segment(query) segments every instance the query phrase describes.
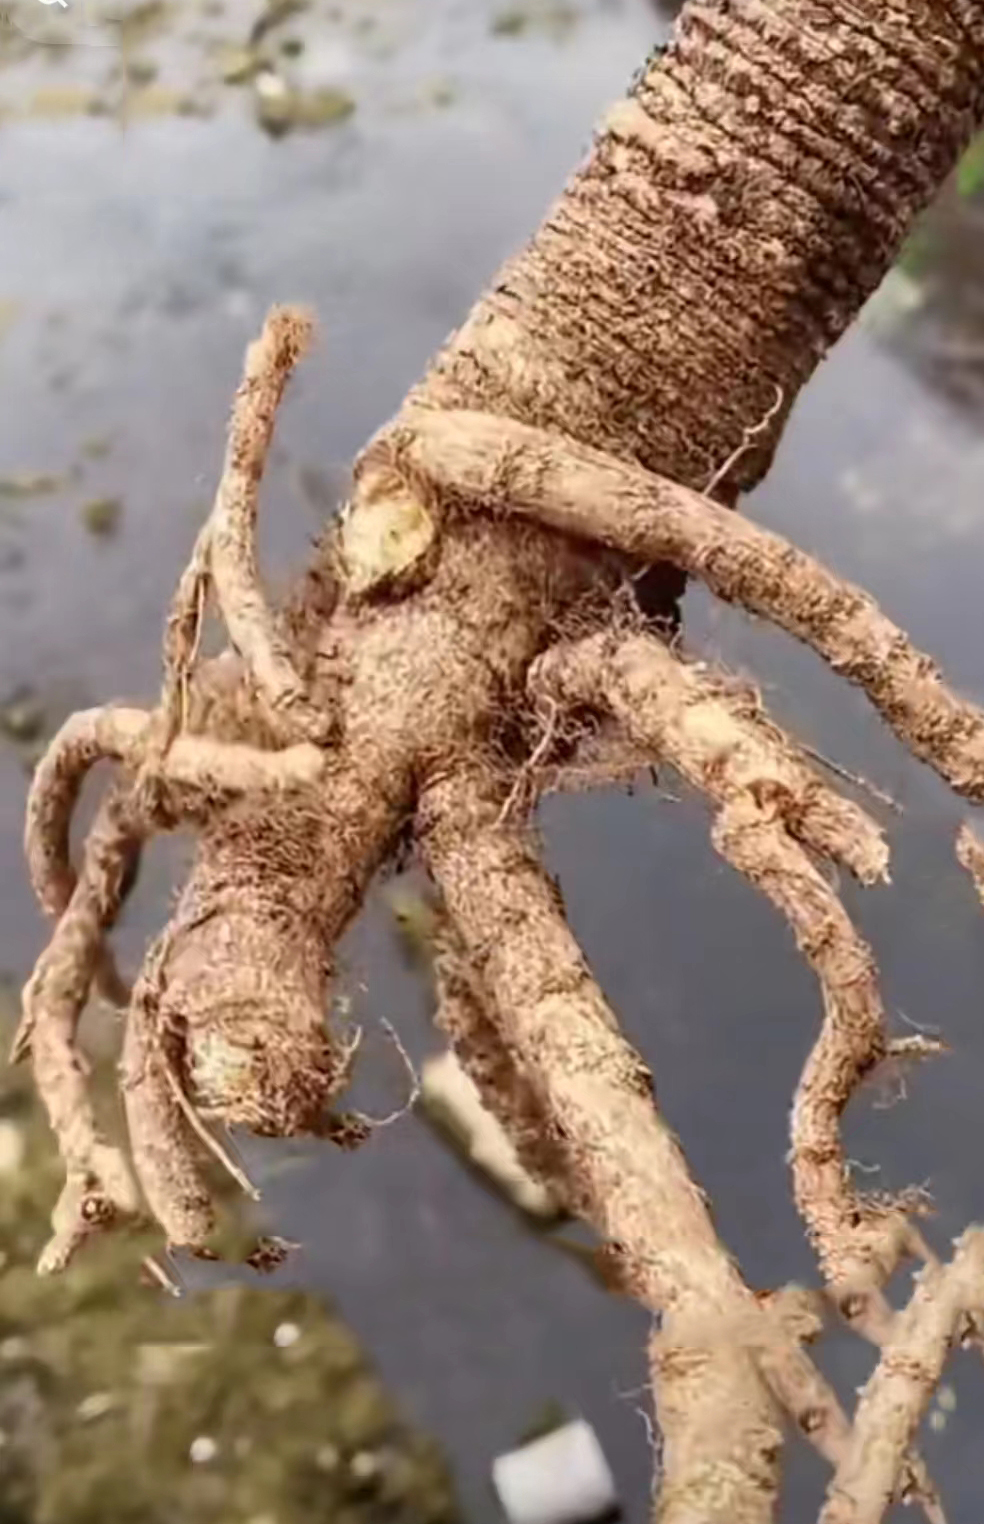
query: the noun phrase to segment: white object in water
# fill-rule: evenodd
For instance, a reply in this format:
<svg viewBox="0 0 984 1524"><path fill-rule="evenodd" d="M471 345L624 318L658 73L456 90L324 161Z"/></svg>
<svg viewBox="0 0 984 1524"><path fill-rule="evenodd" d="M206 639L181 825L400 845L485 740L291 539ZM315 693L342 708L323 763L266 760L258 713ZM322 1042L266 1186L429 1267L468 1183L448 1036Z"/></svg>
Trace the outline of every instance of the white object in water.
<svg viewBox="0 0 984 1524"><path fill-rule="evenodd" d="M559 1204L548 1187L525 1170L503 1128L484 1106L477 1088L451 1051L427 1060L421 1073L421 1101L428 1115L462 1147L475 1166L485 1173L520 1209L532 1216L549 1221L559 1216Z"/></svg>
<svg viewBox="0 0 984 1524"><path fill-rule="evenodd" d="M498 1457L492 1466L493 1484L509 1524L594 1524L617 1513L618 1501L613 1478L594 1430L583 1420L575 1420L514 1451Z"/></svg>

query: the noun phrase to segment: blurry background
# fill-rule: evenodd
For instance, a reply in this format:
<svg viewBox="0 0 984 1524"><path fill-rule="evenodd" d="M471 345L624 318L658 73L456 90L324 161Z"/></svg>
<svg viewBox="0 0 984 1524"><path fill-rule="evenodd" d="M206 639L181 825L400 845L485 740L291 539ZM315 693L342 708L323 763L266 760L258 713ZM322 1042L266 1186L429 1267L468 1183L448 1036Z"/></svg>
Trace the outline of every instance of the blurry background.
<svg viewBox="0 0 984 1524"><path fill-rule="evenodd" d="M344 490L347 460L386 416L503 257L531 230L590 140L593 123L669 26L667 10L628 0L268 0L146 0L135 6L3 0L0 34L0 959L9 1011L44 939L21 859L26 778L39 744L72 708L118 696L144 701L156 691L162 615L218 475L226 414L245 346L272 300L307 300L321 315L321 344L293 383L263 495L264 564L282 582ZM464 1518L491 1524L490 1461L551 1410L585 1414L599 1433L632 1524L646 1518L652 1458L642 1415L646 1320L485 1190L415 1115L347 1157L324 1146L249 1149L273 1229L304 1244L273 1284L305 1293L300 1302L243 1313L270 1362L279 1318L320 1326L313 1295L331 1298L409 1421L438 1439L453 1469ZM777 917L714 858L699 805L650 788L548 802L542 810L548 856L596 972L654 1070L660 1098L751 1281L765 1285L814 1274L789 1197L785 1163L789 1098L818 1022L818 995ZM984 562L984 153L978 143L881 292L799 402L770 479L744 506L870 589L967 692L983 699L981 585ZM877 1185L929 1184L938 1205L937 1244L984 1211L980 1148L984 1063L984 921L951 853L959 806L882 731L862 701L797 647L691 592L685 611L689 644L759 678L772 710L812 744L887 788L906 811L893 827L895 885L854 905L879 950L890 1011L942 1031L955 1055L907 1079L907 1097L875 1092L851 1110L849 1149ZM99 1343L122 1367L93 1373L77 1336L122 1312L133 1276L108 1262L60 1300L34 1299L29 1267L39 1229L37 1198L54 1180L35 1134L7 1148L0 1323L0 1521L76 1518L30 1479L43 1463L86 1468L94 1520L157 1520L148 1497L125 1485L110 1509L99 1482L140 1456L130 1411L95 1468L100 1428L132 1402L140 1329ZM242 1489L250 1448L194 1446L187 1425L217 1423L224 1394L271 1383L257 1367L217 1367L209 1401L167 1445L160 1518L197 1519L190 1497L220 1524L396 1517L370 1461L351 1467L367 1436L340 1443L330 1357L322 1387L301 1384L252 1416L273 1455L290 1434L325 1462L278 1508L276 1478ZM406 1081L379 1019L392 1019L417 1062L435 1047L426 988L403 956L386 900L379 895L345 942L346 991L368 1035L360 1099L381 1109L399 1102ZM924 1439L956 1524L979 1524L984 1369L964 1356ZM120 936L125 962L162 921L181 846L153 852ZM164 1304L139 1292L158 1340L200 1341L213 1303ZM783 1517L810 1517L824 1480L810 1454L797 1454ZM826 1368L849 1395L871 1364L862 1345L837 1337L826 1346ZM451 1506L438 1486L425 1507L408 1481L409 1518L439 1520ZM338 1446L346 1453L349 1516L331 1489ZM36 1203L27 1230L8 1203ZM9 1093L5 1116L23 1119L25 1101ZM255 1279L216 1271L208 1285Z"/></svg>

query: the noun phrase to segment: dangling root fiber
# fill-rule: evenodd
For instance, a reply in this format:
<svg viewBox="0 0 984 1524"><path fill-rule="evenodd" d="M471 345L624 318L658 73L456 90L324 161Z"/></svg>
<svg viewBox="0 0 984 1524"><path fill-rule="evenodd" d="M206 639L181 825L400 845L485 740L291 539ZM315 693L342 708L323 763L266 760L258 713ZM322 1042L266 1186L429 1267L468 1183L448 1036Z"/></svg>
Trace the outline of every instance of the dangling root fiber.
<svg viewBox="0 0 984 1524"><path fill-rule="evenodd" d="M40 1257L39 1270L44 1274L62 1269L85 1238L108 1225L119 1215L130 1216L139 1209L139 1195L123 1154L103 1138L87 1092L86 1078L75 1044L77 1023L89 995L104 931L119 905L121 884L137 828L127 812L127 799L113 792L104 805L88 840L83 868L68 905L23 994L24 1014L19 1047L30 1046L36 1083L66 1165L67 1180L52 1217L54 1235Z"/></svg>
<svg viewBox="0 0 984 1524"><path fill-rule="evenodd" d="M402 415L400 427L382 436L407 477L442 493L450 505L525 515L554 529L605 544L646 564L661 561L676 565L704 582L717 596L759 614L813 648L838 672L862 688L897 736L965 797L984 801L984 712L947 689L934 662L885 616L873 599L788 541L697 492L562 436L489 414L417 408Z"/></svg>
<svg viewBox="0 0 984 1524"><path fill-rule="evenodd" d="M207 587L210 580L232 644L244 660L255 683L258 701L284 744L303 739L323 744L333 727L323 711L312 704L295 666L288 642L261 591L255 545L258 490L272 436L276 412L289 376L309 345L314 323L308 314L297 307L273 307L257 340L248 348L242 381L233 404L224 465L214 505L180 586L168 628L167 646L179 696L184 694L197 647Z"/></svg>

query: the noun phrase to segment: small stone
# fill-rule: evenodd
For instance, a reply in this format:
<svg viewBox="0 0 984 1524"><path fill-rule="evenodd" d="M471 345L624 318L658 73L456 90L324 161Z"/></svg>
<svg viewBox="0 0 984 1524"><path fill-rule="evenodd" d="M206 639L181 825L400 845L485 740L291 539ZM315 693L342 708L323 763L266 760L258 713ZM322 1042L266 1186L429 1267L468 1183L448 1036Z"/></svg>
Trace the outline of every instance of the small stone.
<svg viewBox="0 0 984 1524"><path fill-rule="evenodd" d="M218 1446L215 1440L209 1436L203 1435L195 1438L189 1449L189 1457L193 1464L207 1464L214 1460L218 1453Z"/></svg>
<svg viewBox="0 0 984 1524"><path fill-rule="evenodd" d="M75 1413L82 1422L93 1422L105 1416L117 1406L117 1400L114 1394L110 1392L95 1392L88 1396L79 1403Z"/></svg>
<svg viewBox="0 0 984 1524"><path fill-rule="evenodd" d="M23 1359L28 1355L30 1346L28 1341L25 1337L15 1335L7 1338L0 1343L0 1360L7 1362L12 1362Z"/></svg>
<svg viewBox="0 0 984 1524"><path fill-rule="evenodd" d="M111 538L118 530L123 515L123 503L119 498L105 497L92 499L83 505L80 511L84 526L91 535L101 538Z"/></svg>
<svg viewBox="0 0 984 1524"><path fill-rule="evenodd" d="M928 1419L928 1423L931 1430L936 1433L942 1432L945 1429L947 1421L947 1414L939 1408L934 1408L930 1413Z"/></svg>
<svg viewBox="0 0 984 1524"><path fill-rule="evenodd" d="M289 131L294 122L294 100L285 81L271 70L263 69L255 75L254 82L255 111L258 123L270 136L279 137Z"/></svg>
<svg viewBox="0 0 984 1524"><path fill-rule="evenodd" d="M32 472L26 471L6 474L0 477L0 497L23 498L41 495L56 491L63 486L65 479L64 475L48 472Z"/></svg>
<svg viewBox="0 0 984 1524"><path fill-rule="evenodd" d="M315 128L339 123L353 114L356 108L355 101L346 91L337 88L325 87L297 97L294 108L295 119L300 126Z"/></svg>
<svg viewBox="0 0 984 1524"><path fill-rule="evenodd" d="M295 1344L301 1336L301 1329L294 1323L286 1322L279 1325L274 1332L273 1339L275 1346L282 1349L289 1348Z"/></svg>
<svg viewBox="0 0 984 1524"><path fill-rule="evenodd" d="M29 693L22 693L15 696L0 706L0 731L10 740L24 744L29 744L38 741L44 733L46 718L44 710L39 700Z"/></svg>
<svg viewBox="0 0 984 1524"><path fill-rule="evenodd" d="M315 1463L318 1469L326 1473L331 1473L338 1468L341 1458L338 1448L331 1444L325 1444L318 1449L315 1456Z"/></svg>
<svg viewBox="0 0 984 1524"><path fill-rule="evenodd" d="M129 60L126 65L126 74L129 81L138 86L147 85L157 78L158 66L153 60L136 58Z"/></svg>
<svg viewBox="0 0 984 1524"><path fill-rule="evenodd" d="M262 61L256 51L248 48L231 47L223 50L220 56L220 68L222 81L228 84L238 84L247 83L254 78L260 69Z"/></svg>
<svg viewBox="0 0 984 1524"><path fill-rule="evenodd" d="M363 1483L373 1480L380 1474L381 1464L379 1457L371 1451L360 1451L353 1456L350 1462L350 1470L354 1478Z"/></svg>
<svg viewBox="0 0 984 1524"><path fill-rule="evenodd" d="M518 8L510 8L500 12L492 18L491 27L492 35L503 36L515 36L520 35L529 27L531 20L530 14Z"/></svg>
<svg viewBox="0 0 984 1524"><path fill-rule="evenodd" d="M957 1406L957 1399L955 1390L951 1385L945 1384L939 1388L936 1399L939 1408L948 1413L955 1411Z"/></svg>

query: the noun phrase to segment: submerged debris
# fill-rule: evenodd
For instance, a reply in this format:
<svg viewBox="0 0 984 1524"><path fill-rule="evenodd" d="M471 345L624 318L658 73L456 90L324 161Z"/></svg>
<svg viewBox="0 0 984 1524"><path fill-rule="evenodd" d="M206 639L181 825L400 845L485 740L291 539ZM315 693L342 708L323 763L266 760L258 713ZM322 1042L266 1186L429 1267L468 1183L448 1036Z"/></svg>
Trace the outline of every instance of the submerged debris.
<svg viewBox="0 0 984 1524"><path fill-rule="evenodd" d="M294 89L275 69L265 66L257 71L254 78L254 96L257 121L271 136L280 137L294 128L315 128L342 122L355 112L355 101L346 91L332 87L323 87L310 91Z"/></svg>
<svg viewBox="0 0 984 1524"><path fill-rule="evenodd" d="M30 745L40 740L46 732L46 716L43 706L37 696L30 689L18 689L13 695L0 704L0 733L9 740L22 745Z"/></svg>
<svg viewBox="0 0 984 1524"><path fill-rule="evenodd" d="M67 476L63 473L22 471L4 474L0 478L0 498L21 499L44 495L58 491L66 484Z"/></svg>
<svg viewBox="0 0 984 1524"><path fill-rule="evenodd" d="M520 1162L513 1145L498 1121L483 1105L476 1087L452 1053L448 1052L425 1062L421 1076L421 1103L428 1118L456 1143L479 1170L524 1213L541 1220L553 1221L563 1214L562 1206L547 1186L532 1177Z"/></svg>
<svg viewBox="0 0 984 1524"><path fill-rule="evenodd" d="M618 1500L613 1477L594 1430L583 1420L575 1420L514 1451L498 1457L493 1466L494 1487L509 1524L589 1524L618 1515Z"/></svg>
<svg viewBox="0 0 984 1524"><path fill-rule="evenodd" d="M119 497L98 497L89 500L81 506L80 513L83 525L90 534L98 538L111 538L118 532L122 518L124 505Z"/></svg>

